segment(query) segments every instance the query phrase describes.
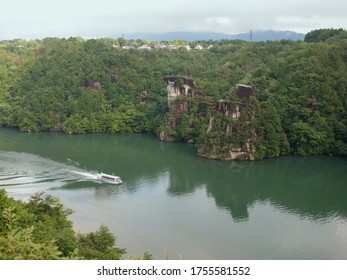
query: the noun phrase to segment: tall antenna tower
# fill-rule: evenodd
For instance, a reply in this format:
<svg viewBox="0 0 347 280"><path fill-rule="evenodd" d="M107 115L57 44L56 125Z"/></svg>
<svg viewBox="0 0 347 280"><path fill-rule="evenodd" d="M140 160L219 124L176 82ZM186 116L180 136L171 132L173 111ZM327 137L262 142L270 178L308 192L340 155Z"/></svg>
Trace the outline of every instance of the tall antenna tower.
<svg viewBox="0 0 347 280"><path fill-rule="evenodd" d="M250 31L250 42L252 42L253 38L253 33L251 29Z"/></svg>

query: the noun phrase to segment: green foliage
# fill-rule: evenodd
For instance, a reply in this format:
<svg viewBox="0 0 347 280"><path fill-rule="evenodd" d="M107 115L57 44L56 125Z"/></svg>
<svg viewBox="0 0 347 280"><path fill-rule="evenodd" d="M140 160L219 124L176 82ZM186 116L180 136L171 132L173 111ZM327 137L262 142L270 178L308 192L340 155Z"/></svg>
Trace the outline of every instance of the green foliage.
<svg viewBox="0 0 347 280"><path fill-rule="evenodd" d="M259 114L257 117L260 122L259 128L259 132L264 138L259 145L257 149L257 158L272 157L276 157L289 152L289 144L286 135L283 130L280 117L275 107L272 103L268 102L263 102L261 105L261 109Z"/></svg>
<svg viewBox="0 0 347 280"><path fill-rule="evenodd" d="M300 121L299 122L293 123L290 130L289 135L289 139L292 145L293 150L295 154L303 156L323 154L326 150L327 141L328 135L324 132L320 132L316 130L308 124Z"/></svg>
<svg viewBox="0 0 347 280"><path fill-rule="evenodd" d="M143 256L140 257L136 256L127 256L126 260L153 260L153 258L152 254L146 251L143 255Z"/></svg>
<svg viewBox="0 0 347 280"><path fill-rule="evenodd" d="M8 198L4 189L0 189L0 213L3 213L5 209L9 208L11 205L11 203ZM6 231L6 225L7 221L6 221L4 216L2 215L0 215L0 235L5 233Z"/></svg>
<svg viewBox="0 0 347 280"><path fill-rule="evenodd" d="M68 217L73 211L64 207L57 198L39 193L33 195L27 203L8 198L4 190L0 189L0 259L38 259L42 260L69 259L99 259L118 260L126 253L125 249L115 247L116 237L109 230L106 226L101 226L99 230L95 232L84 234L76 234L72 228L72 224ZM142 258L144 259L151 258L150 254L146 252Z"/></svg>
<svg viewBox="0 0 347 280"><path fill-rule="evenodd" d="M126 253L125 249L122 249L114 247L116 239L116 237L111 233L107 227L102 225L98 231L92 233L84 234L79 234L77 237L77 241L79 248L79 253L87 259L112 260L116 260L120 259L122 255Z"/></svg>
<svg viewBox="0 0 347 280"><path fill-rule="evenodd" d="M343 38L347 38L347 31L342 29L336 29L330 28L332 29L321 29L312 31L308 33L305 37L305 42L317 42L331 40L331 39L338 40Z"/></svg>
<svg viewBox="0 0 347 280"><path fill-rule="evenodd" d="M25 228L27 229L13 231L9 231L6 236L0 236L0 246L1 250L0 255L0 259L5 260L53 260L60 259L61 252L58 251L58 247L52 242L43 244L41 243L34 243L32 240L32 234L33 228Z"/></svg>
<svg viewBox="0 0 347 280"><path fill-rule="evenodd" d="M14 213L15 207L10 207L3 210L2 215L5 219L7 230L4 236L0 236L0 259L17 260L25 260L29 259L34 260L40 259L41 260L54 260L60 258L61 253L58 249L53 240L45 243L37 242L33 242L33 236L34 226L23 229L15 225L18 216Z"/></svg>
<svg viewBox="0 0 347 280"><path fill-rule="evenodd" d="M47 38L40 41L17 40L0 42L0 125L18 127L23 131L62 131L66 133L93 133L104 132L117 133L130 132L141 133L145 132L156 133L164 132L168 139L196 143L200 150L210 151L214 150L222 159L231 147L245 148L247 140L256 151L256 158L273 157L292 152L299 155L322 154L346 155L347 135L347 31L340 29L322 29L307 33L306 42L294 42L290 41L249 43L241 41L198 42L204 46L215 45L211 50L187 52L184 48L174 51L166 50L154 51L122 50L122 46L138 47L145 43L141 40L109 39L87 40L76 38L65 39ZM252 85L252 104L255 111L250 111L236 123L215 111L215 106L220 99L238 102L233 95L233 89L238 82ZM177 75L177 85L183 85L185 76L194 79L203 96L177 100L189 104L185 112L168 111L166 85L162 78L168 75ZM211 118L215 128L207 134ZM239 128L237 133L230 134L231 126ZM189 42L177 42L168 44L184 45ZM299 131L300 136L294 134Z"/></svg>
<svg viewBox="0 0 347 280"><path fill-rule="evenodd" d="M72 214L72 210L66 208L60 203L59 199L45 194L41 192L32 196L22 211L21 219L19 220L20 224L27 226L34 226L33 236L33 240L39 242L49 242L50 240L54 240L59 249L66 257L73 253L77 246L75 243L75 235L73 230L71 221L68 220L68 216Z"/></svg>

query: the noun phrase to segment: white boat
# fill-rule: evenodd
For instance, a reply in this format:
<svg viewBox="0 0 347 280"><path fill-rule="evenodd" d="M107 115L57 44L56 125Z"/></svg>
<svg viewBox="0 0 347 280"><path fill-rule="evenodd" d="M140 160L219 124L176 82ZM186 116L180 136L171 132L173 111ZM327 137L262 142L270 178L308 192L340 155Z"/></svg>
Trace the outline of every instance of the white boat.
<svg viewBox="0 0 347 280"><path fill-rule="evenodd" d="M101 173L98 175L98 179L105 182L110 184L114 184L119 185L117 184L122 184L122 181L120 177L112 175Z"/></svg>

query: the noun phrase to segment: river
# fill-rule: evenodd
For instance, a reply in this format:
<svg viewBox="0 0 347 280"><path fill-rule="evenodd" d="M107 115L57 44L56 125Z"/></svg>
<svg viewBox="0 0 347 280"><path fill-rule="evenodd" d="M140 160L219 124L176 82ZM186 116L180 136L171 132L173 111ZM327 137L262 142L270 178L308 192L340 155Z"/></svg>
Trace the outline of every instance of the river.
<svg viewBox="0 0 347 280"><path fill-rule="evenodd" d="M70 217L76 230L81 232L96 231L102 223L106 225L117 235L117 246L126 248L130 255L141 255L147 250L156 258L183 259L347 259L347 159L321 156L303 158L290 156L254 162L222 162L199 158L193 146L181 143L164 143L150 135L123 134L119 135L105 134L70 135L56 133L21 133L16 130L0 128L0 187L5 188L10 196L25 200L39 191L59 197L64 205L75 210ZM97 172L114 173L123 179L123 185L115 186L99 182L96 178Z"/></svg>

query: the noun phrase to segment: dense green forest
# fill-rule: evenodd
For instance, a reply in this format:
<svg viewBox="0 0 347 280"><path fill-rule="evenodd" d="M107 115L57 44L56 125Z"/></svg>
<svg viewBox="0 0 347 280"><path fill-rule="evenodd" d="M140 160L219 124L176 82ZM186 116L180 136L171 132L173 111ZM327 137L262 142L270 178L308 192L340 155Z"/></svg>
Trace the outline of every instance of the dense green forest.
<svg viewBox="0 0 347 280"><path fill-rule="evenodd" d="M137 40L91 39L73 38L67 39L49 38L31 41L17 40L0 42L0 125L19 128L23 131L62 131L66 133L95 133L99 132L120 133L126 132L166 134L165 139L195 143L201 155L219 159L226 159L231 150L251 150L252 158L258 159L292 153L299 155L347 155L347 30L323 29L308 33L304 42L284 41L271 42L219 41L198 42L190 43L192 48L198 43L205 47L204 51L188 51L184 47L172 50L166 49L148 51L134 48L144 44L156 44ZM194 97L182 96L176 100L176 104L188 104L185 110L177 110L178 106L168 107L167 86L164 80L166 76L186 77L194 80L196 89L200 94ZM241 102L234 94L237 83L252 86L252 94L248 105L236 122L220 110L221 101L226 100L233 106ZM189 44L185 42L161 42L177 46ZM133 48L123 50L124 45ZM183 79L177 79L178 87Z"/></svg>
<svg viewBox="0 0 347 280"><path fill-rule="evenodd" d="M59 201L59 199L42 193L38 193L32 196L28 202L23 202L9 198L4 190L0 188L0 260L27 259L55 260L60 259L73 260L89 259L114 260L134 258L125 255L127 250L121 248L115 247L116 237L109 230L107 226L101 225L98 231L84 234L74 232L71 221L67 218L72 212L72 210L64 207ZM152 259L151 253L145 252L143 256L136 259Z"/></svg>

